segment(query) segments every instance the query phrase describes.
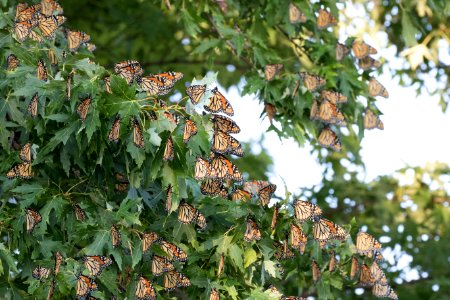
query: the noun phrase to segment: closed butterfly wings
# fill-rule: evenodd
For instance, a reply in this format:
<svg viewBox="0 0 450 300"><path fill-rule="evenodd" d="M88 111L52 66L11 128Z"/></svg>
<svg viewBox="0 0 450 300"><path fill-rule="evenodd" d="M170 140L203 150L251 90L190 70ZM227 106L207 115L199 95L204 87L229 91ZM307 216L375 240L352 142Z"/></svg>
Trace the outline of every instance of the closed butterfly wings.
<svg viewBox="0 0 450 300"><path fill-rule="evenodd" d="M304 72L300 72L299 75L300 77L303 81L306 88L311 92L312 92L316 90L326 84L326 80L316 75L311 74Z"/></svg>
<svg viewBox="0 0 450 300"><path fill-rule="evenodd" d="M355 40L352 45L352 48L355 58L361 59L368 56L372 54L377 54L377 50L364 42L359 40Z"/></svg>
<svg viewBox="0 0 450 300"><path fill-rule="evenodd" d="M375 115L369 108L366 108L364 116L364 128L367 129L378 129L382 130L384 129L384 125L382 121L380 120L379 116Z"/></svg>
<svg viewBox="0 0 450 300"><path fill-rule="evenodd" d="M319 29L323 29L328 28L328 27L337 25L337 19L329 12L323 9L320 9L318 13L317 22L317 26Z"/></svg>
<svg viewBox="0 0 450 300"><path fill-rule="evenodd" d="M204 215L197 209L191 205L182 200L178 209L178 219L182 224L186 224L195 223L199 226L201 230L205 229L207 224Z"/></svg>
<svg viewBox="0 0 450 300"><path fill-rule="evenodd" d="M135 295L136 299L141 300L155 300L156 298L156 292L151 282L141 275L140 274L138 282L136 285Z"/></svg>
<svg viewBox="0 0 450 300"><path fill-rule="evenodd" d="M205 110L211 113L217 113L222 112L230 116L234 116L234 111L231 105L228 100L224 97L222 93L219 92L217 88L215 88L211 91L213 95L209 100L209 104L205 106L204 107Z"/></svg>
<svg viewBox="0 0 450 300"><path fill-rule="evenodd" d="M93 279L89 278L89 277L84 275L78 274L77 276L76 291L76 295L77 299L84 299L93 291L97 290L98 286Z"/></svg>
<svg viewBox="0 0 450 300"><path fill-rule="evenodd" d="M256 222L253 218L247 218L246 229L244 236L244 241L249 242L250 242L262 239L261 238L261 233L259 227Z"/></svg>
<svg viewBox="0 0 450 300"><path fill-rule="evenodd" d="M293 207L294 205L294 211L297 221L301 223L307 220L312 220L322 215L322 209L318 206L317 205L307 201L299 200L294 200Z"/></svg>
<svg viewBox="0 0 450 300"><path fill-rule="evenodd" d="M97 256L84 256L83 259L84 264L87 269L88 269L90 276L95 277L99 276L104 269L112 264L112 259L106 256L101 256L95 255Z"/></svg>
<svg viewBox="0 0 450 300"><path fill-rule="evenodd" d="M297 250L302 254L304 253L305 248L307 241L307 237L303 232L299 226L293 223L291 223L290 234L290 241L291 247Z"/></svg>
<svg viewBox="0 0 450 300"><path fill-rule="evenodd" d="M325 126L321 132L318 138L318 141L321 146L333 149L335 151L340 152L342 148L341 143L335 132L328 126Z"/></svg>
<svg viewBox="0 0 450 300"><path fill-rule="evenodd" d="M186 88L186 93L189 97L193 105L194 104L195 105L199 103L203 97L205 93L206 89L206 85L192 85Z"/></svg>
<svg viewBox="0 0 450 300"><path fill-rule="evenodd" d="M90 40L90 36L84 32L80 31L72 31L68 30L67 33L68 47L71 52L77 51L79 47L83 44L87 44Z"/></svg>
<svg viewBox="0 0 450 300"><path fill-rule="evenodd" d="M7 70L10 71L14 71L20 64L20 62L18 58L13 54L9 54L7 58Z"/></svg>
<svg viewBox="0 0 450 300"><path fill-rule="evenodd" d="M166 272L168 272L174 270L174 266L172 262L173 261L171 261L165 257L160 256L154 254L152 257L152 264L151 268L153 275L158 277L159 276Z"/></svg>
<svg viewBox="0 0 450 300"><path fill-rule="evenodd" d="M373 97L377 96L381 96L385 98L389 98L389 94L385 87L374 78L371 78L368 85L368 89L369 95Z"/></svg>

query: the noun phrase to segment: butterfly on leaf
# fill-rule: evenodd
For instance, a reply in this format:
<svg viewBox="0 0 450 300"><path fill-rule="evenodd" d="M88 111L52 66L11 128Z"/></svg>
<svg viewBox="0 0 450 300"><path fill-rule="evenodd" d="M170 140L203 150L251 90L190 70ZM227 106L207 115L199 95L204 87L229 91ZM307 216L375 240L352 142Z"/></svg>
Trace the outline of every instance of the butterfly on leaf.
<svg viewBox="0 0 450 300"><path fill-rule="evenodd" d="M225 133L232 134L236 134L240 132L240 128L232 119L228 117L215 114L212 114L211 119L213 126L214 130L217 131L219 130Z"/></svg>
<svg viewBox="0 0 450 300"><path fill-rule="evenodd" d="M292 222L291 224L290 231L290 243L291 247L297 250L299 250L300 254L303 254L307 243L307 237L303 232L299 226Z"/></svg>
<svg viewBox="0 0 450 300"><path fill-rule="evenodd" d="M20 64L20 62L18 58L13 54L9 54L7 58L7 71L14 71Z"/></svg>
<svg viewBox="0 0 450 300"><path fill-rule="evenodd" d="M230 135L220 130L216 130L214 133L213 138L211 149L211 151L218 153L225 154L232 154L237 156L242 157L244 153L241 145L240 142Z"/></svg>
<svg viewBox="0 0 450 300"><path fill-rule="evenodd" d="M356 249L359 254L366 255L371 252L375 251L379 251L382 247L381 243L380 243L371 235L365 232L360 231L357 235L356 242Z"/></svg>
<svg viewBox="0 0 450 300"><path fill-rule="evenodd" d="M143 76L145 77L139 76L136 79L136 80L142 90L144 90L149 95L161 95L166 94L169 92L172 87L172 86L166 84L167 80L164 78L160 78L153 75L148 75L150 76Z"/></svg>
<svg viewBox="0 0 450 300"><path fill-rule="evenodd" d="M374 285L375 281L370 271L369 267L365 264L363 264L360 269L359 282L359 284L363 287L369 287Z"/></svg>
<svg viewBox="0 0 450 300"><path fill-rule="evenodd" d="M360 59L368 56L372 54L377 54L377 50L364 42L359 40L355 40L352 45L352 48L355 58Z"/></svg>
<svg viewBox="0 0 450 300"><path fill-rule="evenodd" d="M326 84L326 80L325 79L313 74L311 74L304 72L300 72L299 75L300 77L303 81L305 86L308 90L308 91L312 92L316 90Z"/></svg>
<svg viewBox="0 0 450 300"><path fill-rule="evenodd" d="M171 136L169 136L166 143L163 156L163 160L166 161L172 161L174 158L174 150L173 141Z"/></svg>
<svg viewBox="0 0 450 300"><path fill-rule="evenodd" d="M358 262L357 258L353 256L351 262L350 275L349 273L350 279L354 279L356 275L357 272L359 272L360 268L359 262Z"/></svg>
<svg viewBox="0 0 450 300"><path fill-rule="evenodd" d="M112 259L106 256L100 256L96 255L94 256L84 256L82 259L86 268L88 269L90 276L95 278L95 277L99 276L104 269L112 264Z"/></svg>
<svg viewBox="0 0 450 300"><path fill-rule="evenodd" d="M291 24L305 23L307 20L305 14L296 6L292 3L290 3L289 6L289 20Z"/></svg>
<svg viewBox="0 0 450 300"><path fill-rule="evenodd" d="M338 43L336 45L336 51L335 49L336 55L336 59L337 61L341 61L350 51L344 44Z"/></svg>
<svg viewBox="0 0 450 300"><path fill-rule="evenodd" d="M105 76L103 79L105 87L105 91L110 94L112 94L111 85L111 80L109 76Z"/></svg>
<svg viewBox="0 0 450 300"><path fill-rule="evenodd" d="M54 259L54 275L57 276L58 272L59 274L60 268L64 258L63 257L59 251L58 250L55 254Z"/></svg>
<svg viewBox="0 0 450 300"><path fill-rule="evenodd" d="M160 79L162 79L163 78L165 82L165 86L164 88L169 90L173 87L175 83L183 78L183 73L179 72L172 71L168 71L166 72L160 73L153 75L156 77ZM161 94L162 95L165 93Z"/></svg>
<svg viewBox="0 0 450 300"><path fill-rule="evenodd" d="M317 283L321 276L321 272L320 268L318 264L314 259L311 264L312 274L312 276L314 283Z"/></svg>
<svg viewBox="0 0 450 300"><path fill-rule="evenodd" d="M27 143L21 148L19 156L22 161L27 162L31 162L32 160L32 156L31 152L32 148L32 144L31 143Z"/></svg>
<svg viewBox="0 0 450 300"><path fill-rule="evenodd" d="M340 140L337 135L329 126L325 126L323 130L321 132L318 138L318 141L321 146L330 148L337 152L340 152L342 148Z"/></svg>
<svg viewBox="0 0 450 300"><path fill-rule="evenodd" d="M9 179L19 178L24 179L30 179L32 178L34 174L32 172L32 164L29 162L23 162L23 163L15 165L6 173L6 177Z"/></svg>
<svg viewBox="0 0 450 300"><path fill-rule="evenodd" d="M71 85L73 77L73 72L72 72L68 75L66 83L66 99L70 101L71 97Z"/></svg>
<svg viewBox="0 0 450 300"><path fill-rule="evenodd" d="M210 173L210 177L213 178L222 180L227 179L231 179L237 181L243 181L242 175L235 165L227 158L221 154L213 154L210 165L211 170Z"/></svg>
<svg viewBox="0 0 450 300"><path fill-rule="evenodd" d="M152 246L154 243L158 241L159 237L157 233L153 232L148 232L150 233L145 233L143 234L142 243L142 252L144 253L148 251Z"/></svg>
<svg viewBox="0 0 450 300"><path fill-rule="evenodd" d="M192 85L186 88L186 93L189 97L193 105L194 104L195 105L199 103L203 97L205 93L206 89L206 85Z"/></svg>
<svg viewBox="0 0 450 300"><path fill-rule="evenodd" d="M64 16L50 16L40 15L38 19L38 27L40 30L43 36L47 38L52 39L54 38L55 32L58 28L60 26L67 20Z"/></svg>
<svg viewBox="0 0 450 300"><path fill-rule="evenodd" d="M366 108L364 116L364 128L367 129L378 129L382 130L384 129L384 125L382 121L380 120L379 116L373 113L373 111L368 108Z"/></svg>
<svg viewBox="0 0 450 300"><path fill-rule="evenodd" d="M38 21L34 19L32 20L28 20L24 21L16 22L14 26L14 31L16 38L19 42L21 42L25 41L25 39L29 37L32 30L34 28L38 25Z"/></svg>
<svg viewBox="0 0 450 300"><path fill-rule="evenodd" d="M51 272L51 269L39 266L37 266L32 272L32 276L37 279L40 280L48 278Z"/></svg>
<svg viewBox="0 0 450 300"><path fill-rule="evenodd" d="M141 300L155 300L156 298L156 292L151 282L141 275L140 274L138 283L136 285L135 295L136 299Z"/></svg>
<svg viewBox="0 0 450 300"><path fill-rule="evenodd" d="M98 287L94 280L92 279L87 276L80 274L77 275L76 294L76 298L79 299L84 299L93 291L97 291Z"/></svg>
<svg viewBox="0 0 450 300"><path fill-rule="evenodd" d="M363 58L358 60L358 66L363 70L368 70L373 68L376 69L380 67L381 67L381 62L369 56Z"/></svg>
<svg viewBox="0 0 450 300"><path fill-rule="evenodd" d="M108 140L111 142L117 143L119 139L120 133L121 122L121 118L120 114L117 114L114 120L111 128L108 134Z"/></svg>
<svg viewBox="0 0 450 300"><path fill-rule="evenodd" d="M80 46L89 42L90 40L90 36L84 32L80 31L73 31L67 30L66 34L67 34L68 47L71 52L73 52L77 51Z"/></svg>
<svg viewBox="0 0 450 300"><path fill-rule="evenodd" d="M15 20L15 22L20 22L29 20L33 20L41 11L41 4L37 4L30 6L29 7L27 3L18 3L16 7Z"/></svg>
<svg viewBox="0 0 450 300"><path fill-rule="evenodd" d="M385 87L374 78L373 77L369 80L368 89L369 95L373 97L377 96L381 96L385 98L389 98L389 94Z"/></svg>
<svg viewBox="0 0 450 300"><path fill-rule="evenodd" d="M169 259L182 262L187 261L188 259L186 252L177 246L169 242L160 239L158 242L163 251L169 256Z"/></svg>
<svg viewBox="0 0 450 300"><path fill-rule="evenodd" d="M138 119L135 117L134 116L131 120L131 122L133 130L133 135L132 133L133 141L134 145L139 148L144 148L145 144L142 132Z"/></svg>
<svg viewBox="0 0 450 300"><path fill-rule="evenodd" d="M128 85L131 85L135 80L139 82L141 79L141 75L143 74L143 70L139 62L134 60L127 60L115 64L114 69L115 73L117 74L124 79L125 79Z"/></svg>
<svg viewBox="0 0 450 300"><path fill-rule="evenodd" d="M329 220L317 217L313 219L314 223L313 230L313 236L316 241L325 243L331 239L344 240L348 237L348 233L340 226Z"/></svg>
<svg viewBox="0 0 450 300"><path fill-rule="evenodd" d="M153 275L158 277L159 276L166 272L172 271L174 268L172 261L171 261L165 257L160 256L154 254L152 257L152 264L151 268Z"/></svg>
<svg viewBox="0 0 450 300"><path fill-rule="evenodd" d="M185 224L195 223L199 226L201 230L205 229L207 225L206 220L203 214L197 209L191 205L182 200L178 208L178 219L180 223Z"/></svg>
<svg viewBox="0 0 450 300"><path fill-rule="evenodd" d="M113 248L116 248L121 245L121 235L119 231L115 225L113 224L111 227L111 239Z"/></svg>
<svg viewBox="0 0 450 300"><path fill-rule="evenodd" d="M164 274L163 285L164 289L167 291L171 291L178 287L186 287L190 286L191 283L189 279L184 275L175 270L170 271Z"/></svg>
<svg viewBox="0 0 450 300"><path fill-rule="evenodd" d="M214 113L218 113L222 112L230 116L234 116L234 111L229 101L225 98L223 94L218 91L217 87L210 91L214 94L209 99L209 104L204 106L204 108L207 112Z"/></svg>
<svg viewBox="0 0 450 300"><path fill-rule="evenodd" d="M79 116L82 122L83 122L86 120L87 114L89 110L91 104L92 98L91 96L87 96L78 106L77 109L77 113Z"/></svg>
<svg viewBox="0 0 450 300"><path fill-rule="evenodd" d="M329 268L329 272L334 272L336 268L337 260L335 251L331 251L330 255Z"/></svg>
<svg viewBox="0 0 450 300"><path fill-rule="evenodd" d="M226 199L228 195L228 193L222 181L221 181L217 179L205 179L207 180L203 181L200 187L201 192L203 195L214 196L218 196L223 198Z"/></svg>
<svg viewBox="0 0 450 300"><path fill-rule="evenodd" d="M46 67L45 63L41 58L38 62L37 71L37 78L40 80L47 81L48 79L47 67Z"/></svg>
<svg viewBox="0 0 450 300"><path fill-rule="evenodd" d="M201 157L197 157L195 164L194 170L195 170L194 174L194 178L197 180L202 180L210 177L211 168L210 161Z"/></svg>
<svg viewBox="0 0 450 300"><path fill-rule="evenodd" d="M301 200L295 199L293 203L294 211L297 221L301 223L307 220L322 216L322 209L318 206L317 205L310 202Z"/></svg>
<svg viewBox="0 0 450 300"><path fill-rule="evenodd" d="M346 126L347 124L344 118L344 116L338 107L330 101L324 100L319 107L318 120L326 124L335 124L341 126Z"/></svg>
<svg viewBox="0 0 450 300"><path fill-rule="evenodd" d="M75 216L77 220L82 221L84 221L86 217L86 215L84 211L79 205L79 204L74 203L73 206L75 212Z"/></svg>
<svg viewBox="0 0 450 300"><path fill-rule="evenodd" d="M266 81L272 81L275 77L277 75L280 73L284 66L283 64L269 64L265 66L264 72Z"/></svg>
<svg viewBox="0 0 450 300"><path fill-rule="evenodd" d="M185 119L185 123L183 137L183 141L184 143L188 143L191 137L196 134L198 132L196 124L191 120L189 119Z"/></svg>
<svg viewBox="0 0 450 300"><path fill-rule="evenodd" d="M234 201L241 201L245 202L251 199L251 196L249 192L243 190L236 187L234 187L230 195L231 200Z"/></svg>
<svg viewBox="0 0 450 300"><path fill-rule="evenodd" d="M344 95L338 92L329 90L322 90L320 95L322 100L326 100L333 104L339 104L346 103L347 101L347 97Z"/></svg>
<svg viewBox="0 0 450 300"><path fill-rule="evenodd" d="M337 19L329 12L323 9L320 9L318 13L317 22L317 27L320 29L324 29L328 27L337 25Z"/></svg>
<svg viewBox="0 0 450 300"><path fill-rule="evenodd" d="M288 247L288 242L286 239L283 244L276 242L275 244L275 248L276 246L277 250L274 254L274 258L279 261L283 260L292 259L296 256L295 255Z"/></svg>
<svg viewBox="0 0 450 300"><path fill-rule="evenodd" d="M217 274L217 276L219 279L224 269L225 263L225 256L223 252L222 252L219 259L218 269Z"/></svg>
<svg viewBox="0 0 450 300"><path fill-rule="evenodd" d="M37 115L38 111L39 97L37 93L35 93L30 101L28 105L27 110L31 117L35 118Z"/></svg>
<svg viewBox="0 0 450 300"><path fill-rule="evenodd" d="M253 218L248 217L247 219L246 226L246 230L244 234L244 241L249 242L250 242L262 239L261 238L261 233L259 227L256 222Z"/></svg>

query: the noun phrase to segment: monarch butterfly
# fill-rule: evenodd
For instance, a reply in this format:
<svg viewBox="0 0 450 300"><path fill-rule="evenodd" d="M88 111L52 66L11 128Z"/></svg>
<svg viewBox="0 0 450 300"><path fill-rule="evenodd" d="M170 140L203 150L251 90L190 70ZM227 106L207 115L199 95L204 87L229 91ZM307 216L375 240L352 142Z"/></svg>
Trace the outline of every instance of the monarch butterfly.
<svg viewBox="0 0 450 300"><path fill-rule="evenodd" d="M311 74L304 72L300 72L299 75L300 77L303 81L306 88L311 92L315 91L316 90L322 86L326 84L326 80L316 75Z"/></svg>
<svg viewBox="0 0 450 300"><path fill-rule="evenodd" d="M164 114L165 117L175 125L177 125L179 123L180 117L177 115L173 114L168 111L165 111Z"/></svg>
<svg viewBox="0 0 450 300"><path fill-rule="evenodd" d="M7 58L7 71L14 71L20 64L20 62L18 58L13 54L9 54Z"/></svg>
<svg viewBox="0 0 450 300"><path fill-rule="evenodd" d="M276 190L276 187L278 187L274 184L270 184L264 187L259 190L258 195L259 201L260 201L262 206L267 206L273 194Z"/></svg>
<svg viewBox="0 0 450 300"><path fill-rule="evenodd" d="M191 120L190 119L186 119L184 128L183 139L184 143L188 143L190 139L193 135L197 134L197 127L195 123Z"/></svg>
<svg viewBox="0 0 450 300"><path fill-rule="evenodd" d="M370 252L376 251L381 249L382 245L371 235L365 232L364 232L359 231L357 235L356 242L356 249L359 254L361 254L365 255Z"/></svg>
<svg viewBox="0 0 450 300"><path fill-rule="evenodd" d="M112 244L113 248L115 248L121 245L121 235L119 231L115 225L113 224L111 227L111 236Z"/></svg>
<svg viewBox="0 0 450 300"><path fill-rule="evenodd" d="M96 277L100 275L104 268L109 267L112 263L112 259L106 256L84 256L82 259L86 268L88 269L90 276L95 278Z"/></svg>
<svg viewBox="0 0 450 300"><path fill-rule="evenodd" d="M158 234L154 232L149 232L151 233L145 233L143 234L142 243L142 252L144 253L148 251L148 250L159 238Z"/></svg>
<svg viewBox="0 0 450 300"><path fill-rule="evenodd" d="M377 96L381 96L385 98L389 98L389 94L385 87L374 78L372 77L369 82L368 87L368 91L370 96L374 97Z"/></svg>
<svg viewBox="0 0 450 300"><path fill-rule="evenodd" d="M342 113L336 105L326 100L324 100L320 106L319 111L318 119L323 122L329 124L335 124L341 126L346 126L347 124Z"/></svg>
<svg viewBox="0 0 450 300"><path fill-rule="evenodd" d="M329 272L334 272L336 268L337 260L335 251L331 251L330 255L329 268Z"/></svg>
<svg viewBox="0 0 450 300"><path fill-rule="evenodd" d="M127 60L115 64L114 69L115 72L121 77L126 80L127 84L130 85L136 80L140 85L141 76L143 74L143 70L139 62L134 60Z"/></svg>
<svg viewBox="0 0 450 300"><path fill-rule="evenodd" d="M173 189L171 184L169 184L166 189L166 194L165 207L165 211L168 213L170 213L172 208L172 199Z"/></svg>
<svg viewBox="0 0 450 300"><path fill-rule="evenodd" d="M364 41L355 40L352 45L352 49L355 57L356 58L360 59L368 56L372 54L377 54L377 50L369 45L363 42Z"/></svg>
<svg viewBox="0 0 450 300"><path fill-rule="evenodd" d="M22 179L28 179L32 178L34 174L32 172L32 166L30 162L23 162L23 163L16 165L9 170L6 174L7 179L13 179L18 177Z"/></svg>
<svg viewBox="0 0 450 300"><path fill-rule="evenodd" d="M27 109L28 113L34 118L37 116L38 110L39 97L37 93L35 93L29 103Z"/></svg>
<svg viewBox="0 0 450 300"><path fill-rule="evenodd" d="M263 188L271 184L267 181L257 180L253 180L255 181L245 181L243 184L243 190L254 196L258 195L259 191Z"/></svg>
<svg viewBox="0 0 450 300"><path fill-rule="evenodd" d="M177 287L186 287L190 286L190 280L184 275L174 270L171 271L164 274L163 286L166 291L171 291L175 289Z"/></svg>
<svg viewBox="0 0 450 300"><path fill-rule="evenodd" d="M291 247L297 250L299 250L300 254L303 254L304 252L307 241L307 237L303 232L300 227L292 222L291 224L290 237L290 241Z"/></svg>
<svg viewBox="0 0 450 300"><path fill-rule="evenodd" d="M354 279L354 276L355 278L357 272L358 272L360 268L359 263L356 257L353 256L350 270L350 279Z"/></svg>
<svg viewBox="0 0 450 300"><path fill-rule="evenodd" d="M384 297L388 297L392 299L398 299L398 297L391 287L387 285L383 285L379 283L375 283L373 287L372 288L372 294L377 297L381 298Z"/></svg>
<svg viewBox="0 0 450 300"><path fill-rule="evenodd" d="M138 119L135 117L134 116L131 120L132 125L133 129L133 142L136 147L140 148L144 148L145 144L143 136L139 123Z"/></svg>
<svg viewBox="0 0 450 300"><path fill-rule="evenodd" d="M386 285L388 284L387 279L384 273L381 269L376 261L374 261L370 267L370 271L372 276L373 276L375 282L382 285Z"/></svg>
<svg viewBox="0 0 450 300"><path fill-rule="evenodd" d="M166 83L166 79L164 78L159 78L153 75L149 75L151 76L147 76L143 77L139 76L136 79L137 83L138 83L142 90L146 91L148 95L162 95L162 94L166 88L167 90Z"/></svg>
<svg viewBox="0 0 450 300"><path fill-rule="evenodd" d="M19 3L16 7L15 22L20 22L34 19L37 14L41 11L41 4L36 4L28 7L28 3Z"/></svg>
<svg viewBox="0 0 450 300"><path fill-rule="evenodd" d="M336 134L329 126L325 126L323 130L321 132L318 138L318 141L321 146L330 148L334 150L335 151L340 152L342 148L340 141Z"/></svg>
<svg viewBox="0 0 450 300"><path fill-rule="evenodd" d="M313 260L311 265L312 271L312 275L314 283L317 283L321 276L321 271L319 266L315 260Z"/></svg>
<svg viewBox="0 0 450 300"><path fill-rule="evenodd" d="M337 25L337 19L333 17L331 13L323 9L320 9L318 13L317 24L318 28L320 29L324 29L328 27Z"/></svg>
<svg viewBox="0 0 450 300"><path fill-rule="evenodd" d="M18 22L15 23L14 27L14 31L16 38L19 42L23 42L27 37L29 37L31 30L38 25L38 24L37 20L32 19L34 20L29 20Z"/></svg>
<svg viewBox="0 0 450 300"><path fill-rule="evenodd" d="M224 262L225 257L223 251L220 256L218 268L217 275L218 279L220 277L223 271L225 263Z"/></svg>
<svg viewBox="0 0 450 300"><path fill-rule="evenodd" d="M83 122L86 120L87 114L89 110L92 98L93 97L89 96L83 100L78 106L77 108L77 112L82 122Z"/></svg>
<svg viewBox="0 0 450 300"><path fill-rule="evenodd" d="M336 59L337 61L341 61L350 51L344 44L338 43L336 45Z"/></svg>
<svg viewBox="0 0 450 300"><path fill-rule="evenodd" d="M317 100L313 100L313 104L310 111L310 120L318 120L319 118L319 102Z"/></svg>
<svg viewBox="0 0 450 300"><path fill-rule="evenodd" d="M191 101L194 105L198 104L204 95L206 90L206 85L192 85L186 88L186 93L189 97Z"/></svg>
<svg viewBox="0 0 450 300"><path fill-rule="evenodd" d="M369 267L365 264L363 264L360 269L359 282L359 284L363 287L367 287L371 286L376 282L371 274Z"/></svg>
<svg viewBox="0 0 450 300"><path fill-rule="evenodd" d="M197 180L202 180L206 178L210 177L211 166L210 165L210 161L201 157L197 157L196 160L195 165L195 169L194 178Z"/></svg>
<svg viewBox="0 0 450 300"><path fill-rule="evenodd" d="M188 256L187 256L186 252L177 246L169 242L163 240L159 240L158 244L159 243L162 249L169 257L172 260L183 262L188 260Z"/></svg>
<svg viewBox="0 0 450 300"><path fill-rule="evenodd" d="M323 99L327 100L333 104L347 103L347 97L339 92L327 90L322 90L321 93L321 99Z"/></svg>
<svg viewBox="0 0 450 300"><path fill-rule="evenodd" d="M172 161L174 158L174 150L173 141L171 136L169 136L166 143L164 152L163 156L163 160L166 161Z"/></svg>
<svg viewBox="0 0 450 300"><path fill-rule="evenodd" d="M211 115L211 120L213 123L214 130L217 131L219 130L225 133L227 133L236 134L240 132L240 128L239 127L232 119L228 117L215 114Z"/></svg>
<svg viewBox="0 0 450 300"><path fill-rule="evenodd" d="M34 31L31 30L29 34L29 38L37 42L42 42L43 40L44 39L40 36L42 35L40 35Z"/></svg>
<svg viewBox="0 0 450 300"><path fill-rule="evenodd" d="M276 225L278 221L278 215L280 206L279 203L276 203L274 207L274 210L271 223L271 231L273 232L275 229Z"/></svg>
<svg viewBox="0 0 450 300"><path fill-rule="evenodd" d="M55 254L54 261L55 259L54 266L54 276L57 276L58 272L59 274L61 263L62 265L63 257L59 251L58 250Z"/></svg>
<svg viewBox="0 0 450 300"><path fill-rule="evenodd" d="M227 99L218 91L217 87L212 90L213 96L209 98L210 101L208 105L203 108L208 112L213 113L217 113L222 112L230 116L234 116L234 111L231 105Z"/></svg>
<svg viewBox="0 0 450 300"><path fill-rule="evenodd" d="M51 269L39 266L37 266L32 272L32 276L37 279L40 280L47 278L50 274L51 273Z"/></svg>
<svg viewBox="0 0 450 300"><path fill-rule="evenodd" d="M75 210L75 215L76 219L80 221L84 221L86 216L86 215L84 211L77 203L73 204L74 212Z"/></svg>
<svg viewBox="0 0 450 300"><path fill-rule="evenodd" d="M250 199L251 199L251 194L246 191L234 187L232 191L230 196L232 201L236 201L240 200L245 202Z"/></svg>
<svg viewBox="0 0 450 300"><path fill-rule="evenodd" d="M152 257L152 265L151 269L154 276L159 276L166 272L168 272L174 269L174 265L171 261L164 257L160 256L154 254Z"/></svg>
<svg viewBox="0 0 450 300"><path fill-rule="evenodd" d="M182 79L184 75L180 72L169 71L167 72L160 73L153 75L156 76L158 78L164 78L166 81L166 86L172 86L178 81Z"/></svg>
<svg viewBox="0 0 450 300"><path fill-rule="evenodd" d="M67 33L68 47L71 52L73 52L77 51L81 44L85 44L89 42L90 40L90 36L84 32L80 31L73 31L67 30Z"/></svg>
<svg viewBox="0 0 450 300"><path fill-rule="evenodd" d="M314 223L313 230L313 235L315 240L321 242L326 242L331 239L345 240L349 234L342 227L336 224L329 220L316 217L313 219Z"/></svg>
<svg viewBox="0 0 450 300"><path fill-rule="evenodd" d="M88 296L91 292L96 290L99 288L98 287L94 280L80 273L77 276L76 295L77 299L83 299Z"/></svg>
<svg viewBox="0 0 450 300"><path fill-rule="evenodd" d="M256 222L253 218L248 217L247 220L246 226L246 230L244 236L244 241L249 242L262 239L261 238L261 233L259 227Z"/></svg>
<svg viewBox="0 0 450 300"><path fill-rule="evenodd" d="M318 206L317 205L310 202L301 200L295 199L293 203L295 215L296 219L301 223L309 219L314 219L312 218L320 217L322 214L322 209Z"/></svg>
<svg viewBox="0 0 450 300"><path fill-rule="evenodd" d="M117 114L115 118L111 128L108 134L108 140L111 142L117 143L119 139L120 134L121 118L120 114Z"/></svg>
<svg viewBox="0 0 450 300"><path fill-rule="evenodd" d="M283 260L292 259L296 256L295 255L287 246L287 239L286 241L285 239L284 244L276 243L275 247L276 245L277 250L274 254L274 258L279 261Z"/></svg>
<svg viewBox="0 0 450 300"><path fill-rule="evenodd" d="M240 142L233 137L224 132L220 130L217 130L214 132L212 145L211 147L211 151L218 153L225 154L234 154L234 155L242 157L243 155L243 150L241 145Z"/></svg>
<svg viewBox="0 0 450 300"><path fill-rule="evenodd" d="M111 85L111 80L109 76L107 76L103 78L104 83L105 87L105 91L108 93L112 94Z"/></svg>
<svg viewBox="0 0 450 300"><path fill-rule="evenodd" d="M199 210L185 202L186 201L182 200L179 206L178 217L179 223L180 221L183 225L184 224L196 223L202 230L206 228L206 220L203 214L201 214Z"/></svg>
<svg viewBox="0 0 450 300"><path fill-rule="evenodd" d="M54 34L58 27L62 25L66 20L67 19L63 16L50 16L40 15L38 19L38 27L40 30L43 36L47 38L52 39L54 38Z"/></svg>
<svg viewBox="0 0 450 300"><path fill-rule="evenodd" d="M272 124L272 121L276 113L276 107L273 105L269 103L265 103L265 111L268 117L271 124Z"/></svg>
<svg viewBox="0 0 450 300"><path fill-rule="evenodd" d="M220 300L220 294L217 290L216 288L212 288L210 292L210 295L209 300Z"/></svg>
<svg viewBox="0 0 450 300"><path fill-rule="evenodd" d="M59 3L58 3L54 0L43 0L41 1L42 9L42 14L49 16L53 15L53 12L56 12L57 14L61 14L63 13L63 9Z"/></svg>
<svg viewBox="0 0 450 300"><path fill-rule="evenodd" d="M388 297L393 300L398 300L398 297L395 291L391 288L389 291L389 293L387 297Z"/></svg>
<svg viewBox="0 0 450 300"><path fill-rule="evenodd" d="M223 198L227 198L228 193L223 184L221 180L215 179L208 179L204 181L203 181L200 188L202 194L212 196L218 196Z"/></svg>
<svg viewBox="0 0 450 300"><path fill-rule="evenodd" d="M377 60L376 60L371 57L368 56L358 60L358 66L363 70L368 70L372 68L378 69L381 65L381 63Z"/></svg>
<svg viewBox="0 0 450 300"><path fill-rule="evenodd" d="M364 116L364 128L367 129L374 129L374 128L382 130L384 129L384 125L382 121L380 120L379 116L374 114L369 108L366 108Z"/></svg>
<svg viewBox="0 0 450 300"><path fill-rule="evenodd" d="M48 76L47 69L45 63L41 58L38 62L37 73L37 78L40 80L46 81L48 80Z"/></svg>
<svg viewBox="0 0 450 300"><path fill-rule="evenodd" d="M240 172L234 164L224 156L221 154L215 154L211 161L211 166L210 177L217 179L232 179L238 181L242 181L242 176Z"/></svg>
<svg viewBox="0 0 450 300"><path fill-rule="evenodd" d="M283 68L284 67L283 64L269 64L265 66L264 72L266 81L270 81L274 79L276 75L278 75Z"/></svg>
<svg viewBox="0 0 450 300"><path fill-rule="evenodd" d="M306 17L304 13L296 6L294 4L290 3L289 6L289 20L291 24L305 23L306 21Z"/></svg>
<svg viewBox="0 0 450 300"><path fill-rule="evenodd" d="M19 155L21 160L25 162L31 162L32 159L31 154L31 148L32 144L31 143L27 143L21 148L20 155Z"/></svg>

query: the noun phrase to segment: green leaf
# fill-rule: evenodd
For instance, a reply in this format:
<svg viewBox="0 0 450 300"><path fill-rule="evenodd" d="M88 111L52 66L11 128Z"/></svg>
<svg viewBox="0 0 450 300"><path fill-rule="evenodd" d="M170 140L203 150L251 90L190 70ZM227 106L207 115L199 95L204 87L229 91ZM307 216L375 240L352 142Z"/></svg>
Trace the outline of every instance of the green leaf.
<svg viewBox="0 0 450 300"><path fill-rule="evenodd" d="M216 47L220 42L221 44L221 40L217 39L210 39L204 41L198 46L193 50L191 54L193 55L197 54L201 54L212 48Z"/></svg>
<svg viewBox="0 0 450 300"><path fill-rule="evenodd" d="M247 248L244 253L244 268L246 268L256 261L257 259L257 255L256 251L252 248Z"/></svg>
<svg viewBox="0 0 450 300"><path fill-rule="evenodd" d="M243 252L241 248L235 244L232 245L232 246L228 248L228 253L232 260L235 266L241 270L242 272L244 269L242 256L243 258Z"/></svg>
<svg viewBox="0 0 450 300"><path fill-rule="evenodd" d="M408 47L411 47L417 44L416 35L418 32L417 28L414 26L412 22L408 11L403 10L401 19L403 32L402 30L402 36L405 42Z"/></svg>
<svg viewBox="0 0 450 300"><path fill-rule="evenodd" d="M84 253L87 255L98 255L99 253L103 253L103 248L105 247L106 243L110 241L110 231L108 230L100 230L95 233L95 237L93 242L89 245L84 248Z"/></svg>

